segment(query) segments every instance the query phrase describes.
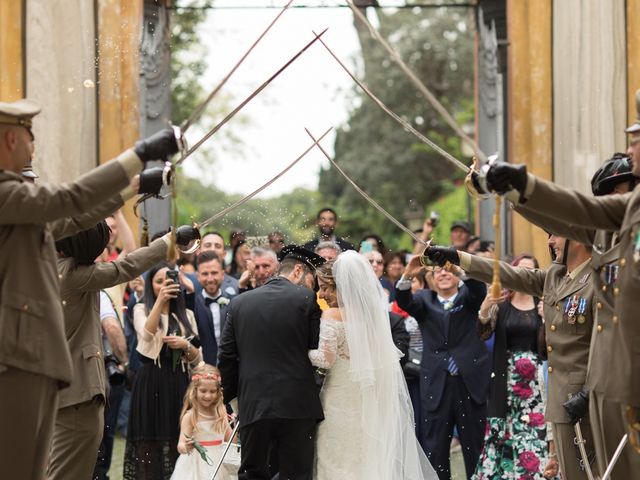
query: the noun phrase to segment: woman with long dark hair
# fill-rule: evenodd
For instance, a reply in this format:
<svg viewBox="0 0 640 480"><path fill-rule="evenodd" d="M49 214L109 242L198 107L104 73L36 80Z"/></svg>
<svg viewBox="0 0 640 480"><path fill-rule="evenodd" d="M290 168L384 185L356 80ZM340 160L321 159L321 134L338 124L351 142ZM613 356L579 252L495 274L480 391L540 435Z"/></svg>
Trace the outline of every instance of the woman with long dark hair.
<svg viewBox="0 0 640 480"><path fill-rule="evenodd" d="M229 267L228 274L237 279L241 277L243 272L247 269L247 263L250 258L251 250L248 244L243 239L233 248L232 259Z"/></svg>
<svg viewBox="0 0 640 480"><path fill-rule="evenodd" d="M544 397L544 385L538 374L543 361L545 347L543 322L537 311L538 299L530 295L508 290L500 299L494 299L489 292L479 311L479 325L482 336L487 338L495 331L495 342L493 352L493 369L487 413L487 425L483 450L473 476L473 480L496 479L543 479L543 460L547 458L547 446ZM532 255L521 254L512 261L511 265L530 269L538 268L538 262Z"/></svg>
<svg viewBox="0 0 640 480"><path fill-rule="evenodd" d="M137 350L142 364L137 373L133 384L124 463L124 479L170 479L178 456L177 447L179 436L179 420L182 403L189 381L188 364L198 364L202 359L197 338L197 327L193 313L185 308L185 301L172 266L161 262L148 271L144 294L144 303L135 305L133 315L138 342Z"/></svg>

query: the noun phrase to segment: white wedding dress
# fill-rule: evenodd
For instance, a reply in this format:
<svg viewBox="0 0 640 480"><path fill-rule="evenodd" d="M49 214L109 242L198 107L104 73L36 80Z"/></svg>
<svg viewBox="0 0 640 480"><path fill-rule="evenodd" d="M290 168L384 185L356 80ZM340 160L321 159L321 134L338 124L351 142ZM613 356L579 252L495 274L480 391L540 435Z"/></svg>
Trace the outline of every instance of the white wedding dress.
<svg viewBox="0 0 640 480"><path fill-rule="evenodd" d="M321 320L319 349L310 351L309 356L313 365L323 369L330 369L326 375L320 396L325 418L319 425L317 432L316 455L314 471L314 479L320 480L337 479L361 479L359 460L362 449L362 431L360 418L362 409L359 385L350 379L349 372L350 359L343 322L330 317L331 313L325 312Z"/></svg>
<svg viewBox="0 0 640 480"><path fill-rule="evenodd" d="M349 251L341 254L334 265L333 274L336 281L339 309L325 311L321 320L319 348L308 353L312 364L328 371L320 394L325 418L319 425L316 440L314 480L437 480L437 476L420 447L414 432L414 417L404 377L399 363L400 353L392 342L388 313L387 298L368 261L357 252Z"/></svg>

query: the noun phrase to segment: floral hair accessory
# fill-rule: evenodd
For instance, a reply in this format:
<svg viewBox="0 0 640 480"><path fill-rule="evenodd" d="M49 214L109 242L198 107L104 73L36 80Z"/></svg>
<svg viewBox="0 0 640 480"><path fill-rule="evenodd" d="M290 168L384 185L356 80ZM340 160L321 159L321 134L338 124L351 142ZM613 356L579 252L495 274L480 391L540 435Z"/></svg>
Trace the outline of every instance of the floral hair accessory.
<svg viewBox="0 0 640 480"><path fill-rule="evenodd" d="M207 372L208 373L200 374L193 374L191 378L192 381L203 380L211 380L220 381L220 375L219 375L215 373Z"/></svg>

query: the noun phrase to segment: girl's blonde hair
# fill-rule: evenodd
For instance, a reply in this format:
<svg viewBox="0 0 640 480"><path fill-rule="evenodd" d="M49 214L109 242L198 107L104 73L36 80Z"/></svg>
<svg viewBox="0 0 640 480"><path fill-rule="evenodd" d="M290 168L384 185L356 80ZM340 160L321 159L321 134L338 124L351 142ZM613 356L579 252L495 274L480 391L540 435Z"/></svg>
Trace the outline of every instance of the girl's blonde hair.
<svg viewBox="0 0 640 480"><path fill-rule="evenodd" d="M228 427L227 416L227 412L223 400L223 390L221 384L221 380L220 371L215 367L208 364L201 364L192 371L191 381L185 393L183 407L180 416L180 421L188 411L192 410L191 423L195 432L197 429L197 420L201 413L199 410L199 405L197 401L197 388L203 380L212 380L216 382L218 396L213 405L215 416L213 430L219 433L225 433Z"/></svg>

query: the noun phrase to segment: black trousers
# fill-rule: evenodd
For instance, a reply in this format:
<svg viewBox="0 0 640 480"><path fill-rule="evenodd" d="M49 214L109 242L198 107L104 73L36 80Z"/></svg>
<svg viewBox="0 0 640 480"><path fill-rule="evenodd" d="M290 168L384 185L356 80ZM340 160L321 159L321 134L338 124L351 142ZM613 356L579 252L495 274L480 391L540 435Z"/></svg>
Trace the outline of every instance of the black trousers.
<svg viewBox="0 0 640 480"><path fill-rule="evenodd" d="M471 478L474 472L483 447L486 421L486 403L478 404L472 400L460 376L448 376L442 397L437 409L430 411L422 411L423 421L420 431L420 442L440 480L447 480L451 479L450 466L450 446L454 426L457 426L460 441L466 470L467 478ZM428 391L421 394L428 395Z"/></svg>
<svg viewBox="0 0 640 480"><path fill-rule="evenodd" d="M312 480L316 427L317 423L316 419L264 419L240 428L240 436L242 447L241 453L242 457L239 473L239 480L257 480L270 479L270 458L274 455L278 462L279 480Z"/></svg>

